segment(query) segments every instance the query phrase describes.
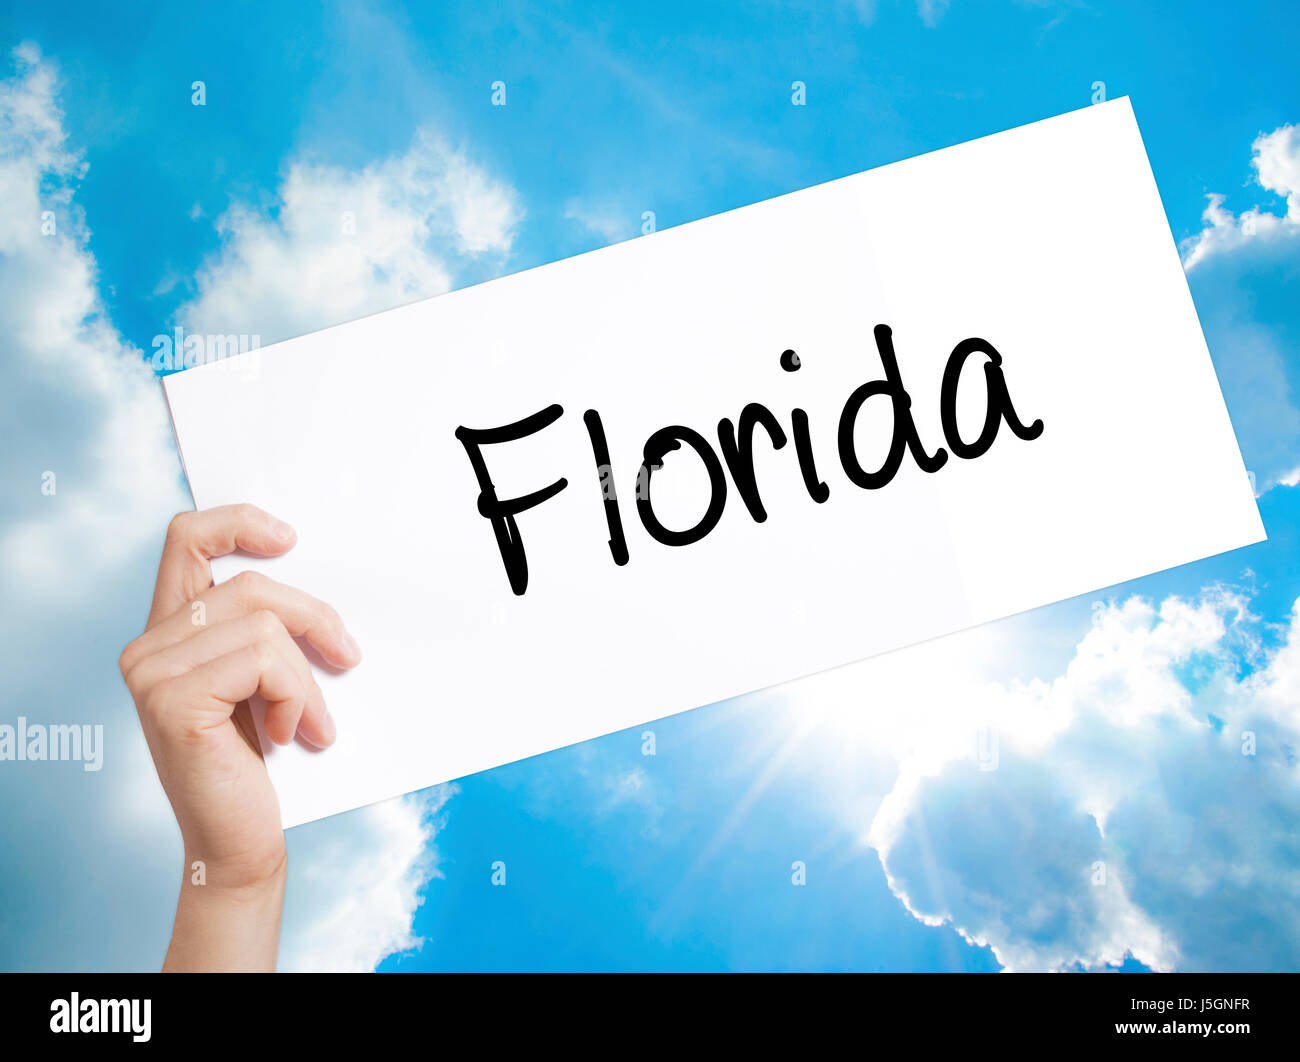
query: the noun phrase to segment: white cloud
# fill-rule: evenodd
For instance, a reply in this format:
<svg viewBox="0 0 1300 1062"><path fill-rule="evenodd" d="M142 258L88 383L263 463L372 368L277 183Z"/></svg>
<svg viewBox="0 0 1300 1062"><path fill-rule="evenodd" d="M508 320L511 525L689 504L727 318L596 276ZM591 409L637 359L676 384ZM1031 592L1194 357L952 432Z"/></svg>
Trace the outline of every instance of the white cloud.
<svg viewBox="0 0 1300 1062"><path fill-rule="evenodd" d="M988 945L1008 969L1055 969L1114 965L1130 954L1158 969L1292 968L1300 951L1300 846L1293 825L1300 813L1300 786L1295 767L1300 735L1300 604L1278 649L1265 648L1266 627L1251 615L1242 596L1212 588L1194 602L1170 597L1156 607L1138 598L1099 607L1065 670L1050 681L978 682L948 638L857 666L857 675L821 680L882 695L889 712L862 711L856 718L856 742L893 753L898 772L875 809L865 839L877 850L893 891L915 916L929 924L951 924L972 943ZM800 710L827 702L815 679L800 685ZM947 658L955 677L933 678L934 661Z"/></svg>
<svg viewBox="0 0 1300 1062"><path fill-rule="evenodd" d="M1189 272L1211 257L1236 250L1254 241L1261 245L1291 243L1300 237L1300 127L1287 124L1267 134L1261 133L1253 143L1251 164L1258 184L1286 201L1286 210L1281 215L1255 206L1236 216L1223 206L1227 197L1214 193L1207 196L1208 204L1203 215L1205 225L1202 231L1184 242L1182 252L1184 266Z"/></svg>
<svg viewBox="0 0 1300 1062"><path fill-rule="evenodd" d="M291 877L286 900L279 969L291 971L371 971L387 956L420 947L424 942L413 935L412 924L426 883L439 875L433 841L442 824L442 809L458 788L446 784L289 832Z"/></svg>
<svg viewBox="0 0 1300 1062"><path fill-rule="evenodd" d="M29 43L15 49L16 75L0 83L0 260L0 314L7 332L3 418L6 425L5 479L16 487L6 497L6 524L0 548L9 586L43 593L73 594L90 578L130 556L186 502L159 384L138 350L124 340L108 320L97 290L97 266L88 248L89 232L72 196L86 166L68 146L57 99L57 73ZM42 486L52 481L54 493L43 493Z"/></svg>
<svg viewBox="0 0 1300 1062"><path fill-rule="evenodd" d="M1253 165L1257 172L1259 184L1287 200L1287 218L1293 223L1300 222L1300 126L1285 125L1271 133L1258 137L1253 146Z"/></svg>
<svg viewBox="0 0 1300 1062"><path fill-rule="evenodd" d="M1285 199L1286 211L1280 214L1255 206L1237 216L1226 208L1223 195L1210 195L1203 230L1183 243L1182 252L1188 279L1247 467L1254 473L1259 495L1277 486L1294 486L1297 453L1300 449L1300 411L1293 400L1294 336L1298 324L1295 300L1285 294L1300 265L1300 126L1286 125L1258 137L1253 144L1252 166L1259 186Z"/></svg>
<svg viewBox="0 0 1300 1062"><path fill-rule="evenodd" d="M5 849L25 853L0 880L10 925L26 927L0 943L5 969L151 967L160 961L166 938L165 909L177 886L180 851L174 821L154 775L129 696L114 673L116 656L143 620L166 518L187 504L160 388L138 350L125 341L108 319L98 293L97 267L75 192L87 166L66 141L56 68L30 43L13 51L14 71L0 83L0 312L8 336L0 369L0 420L5 426L0 554L6 607L0 614L8 711L41 721L105 725L104 769L77 779L53 770L0 771L0 805L25 811L6 818ZM42 493L46 473L53 473L53 493Z"/></svg>
<svg viewBox="0 0 1300 1062"><path fill-rule="evenodd" d="M522 213L515 190L485 172L435 134L422 129L405 153L354 171L314 162L296 161L290 164L272 214L245 203L234 203L216 222L223 246L197 273L195 296L177 311L177 320L192 333L259 335L265 344L445 292L453 285L453 267L467 258L509 255Z"/></svg>

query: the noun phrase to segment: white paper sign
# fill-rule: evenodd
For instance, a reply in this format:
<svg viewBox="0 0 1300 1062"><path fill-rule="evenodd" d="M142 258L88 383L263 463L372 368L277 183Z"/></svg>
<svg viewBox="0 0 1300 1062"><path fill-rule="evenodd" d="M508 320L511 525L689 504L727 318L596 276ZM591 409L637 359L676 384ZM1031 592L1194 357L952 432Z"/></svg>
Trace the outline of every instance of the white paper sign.
<svg viewBox="0 0 1300 1062"><path fill-rule="evenodd" d="M328 752L266 746L287 827L1262 540L1263 529L1128 100L1115 100L169 376L166 393L196 506L252 501L295 525L300 544L282 559L226 558L213 566L219 580L254 566L336 605L366 654L354 673L319 676L341 736ZM508 521L491 513L535 492L549 493Z"/></svg>

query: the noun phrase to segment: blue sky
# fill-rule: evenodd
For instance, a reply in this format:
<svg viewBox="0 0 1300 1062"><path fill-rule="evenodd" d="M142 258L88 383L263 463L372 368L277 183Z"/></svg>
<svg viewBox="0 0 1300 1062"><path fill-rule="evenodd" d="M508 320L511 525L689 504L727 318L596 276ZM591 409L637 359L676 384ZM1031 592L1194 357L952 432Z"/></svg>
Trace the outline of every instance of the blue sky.
<svg viewBox="0 0 1300 1062"><path fill-rule="evenodd" d="M1294 75L1300 8L1283 2L1236 5L868 0L837 4L440 4L4 5L0 12L0 267L3 568L4 722L18 716L105 724L106 768L94 776L53 765L0 765L0 831L0 969L153 967L162 958L181 849L115 664L145 613L166 516L187 500L146 353L172 327L256 333L266 342L637 235L647 210L661 228L1089 104L1096 90L1131 96L1248 467L1255 471L1269 542L852 668L652 724L657 754L646 757L639 728L293 831L283 965L394 969L781 969L1292 968L1300 964L1299 634L1296 630L1300 356L1300 83ZM341 248L321 242L318 221L336 218L339 197L362 203L390 240ZM981 726L998 732L999 768L981 772L972 755ZM31 236L41 208L56 212L58 239ZM60 470L57 500L33 487L45 468ZM790 105L793 81L806 82L807 107ZM507 106L491 106L492 82L506 83ZM192 81L205 82L206 106L191 105ZM794 861L806 864L807 885L791 884Z"/></svg>

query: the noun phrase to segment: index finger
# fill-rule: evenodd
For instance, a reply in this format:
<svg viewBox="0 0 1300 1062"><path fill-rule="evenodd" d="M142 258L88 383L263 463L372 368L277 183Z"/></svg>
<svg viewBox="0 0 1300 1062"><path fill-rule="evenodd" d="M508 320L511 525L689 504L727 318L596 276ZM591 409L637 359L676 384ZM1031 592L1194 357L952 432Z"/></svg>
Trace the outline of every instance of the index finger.
<svg viewBox="0 0 1300 1062"><path fill-rule="evenodd" d="M172 519L167 531L147 629L174 612L213 584L209 560L241 550L261 556L276 556L289 550L297 540L291 527L258 507L248 504L235 504L179 514Z"/></svg>

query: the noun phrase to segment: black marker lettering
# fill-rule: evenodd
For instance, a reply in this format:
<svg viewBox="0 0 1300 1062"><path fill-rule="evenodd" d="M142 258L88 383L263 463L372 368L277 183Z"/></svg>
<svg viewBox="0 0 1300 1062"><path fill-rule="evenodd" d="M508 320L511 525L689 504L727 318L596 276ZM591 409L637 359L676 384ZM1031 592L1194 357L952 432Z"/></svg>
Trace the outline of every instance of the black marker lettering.
<svg viewBox="0 0 1300 1062"><path fill-rule="evenodd" d="M697 432L685 426L668 426L653 433L645 443L639 483L644 483L644 491L638 491L637 506L642 523L649 534L664 545L681 546L692 544L707 535L716 525L724 509L727 492L727 484L722 464L708 442ZM684 441L697 452L710 478L710 502L705 512L696 525L684 531L676 532L665 527L655 515L650 496L651 471L662 466L663 458L668 452L678 449Z"/></svg>
<svg viewBox="0 0 1300 1062"><path fill-rule="evenodd" d="M942 447L932 456L927 454L920 439L911 414L911 397L903 386L892 341L892 329L882 324L873 329L886 377L884 381L872 381L862 385L851 394L842 412L838 437L840 457L845 471L852 482L865 489L879 489L891 481L901 466L905 448L910 449L918 466L927 473L937 472L946 462L948 455ZM867 400L879 394L891 398L894 420L893 435L889 451L881 468L874 472L865 471L858 460L855 447L854 434L858 414Z"/></svg>
<svg viewBox="0 0 1300 1062"><path fill-rule="evenodd" d="M733 426L730 420L725 418L719 422L718 431L720 447L738 491L755 522L764 522L767 516L758 491L755 474L753 448L754 427L761 423L767 432L775 450L781 450L786 443L786 436L775 416L763 405L751 402L741 412L738 431Z"/></svg>
<svg viewBox="0 0 1300 1062"><path fill-rule="evenodd" d="M958 344L953 350L946 365L941 386L941 420L945 437L954 454L963 459L974 459L986 453L993 443L1003 419L1018 438L1028 441L1038 438L1044 429L1042 420L1035 420L1027 427L1020 421L1013 406L1001 367L1002 357L993 345L980 338L970 338ZM969 445L962 440L958 427L956 409L957 393L963 366L969 355L979 352L990 358L984 365L987 394L985 421L979 437Z"/></svg>
<svg viewBox="0 0 1300 1062"><path fill-rule="evenodd" d="M689 545L707 536L719 523L727 500L728 472L754 522L764 522L768 515L758 486L754 455L754 433L761 425L775 451L783 449L788 439L777 417L761 403L745 404L735 425L726 417L717 423L721 459L705 438L691 428L673 424L655 431L646 441L637 478L636 505L642 525L652 538L668 547ZM839 419L837 442L840 461L849 480L870 491L884 487L896 476L908 451L923 472L935 473L945 466L950 450L941 447L928 454L912 415L912 399L903 384L890 328L882 323L873 330L885 377L859 385L847 399ZM940 422L949 449L961 459L976 459L991 449L1003 421L1020 440L1036 440L1045 429L1041 418L1025 426L1014 408L1002 367L1002 356L990 342L974 336L954 346L943 371L940 399ZM563 477L541 490L512 499L498 499L481 447L524 439L560 419L564 410L557 403L519 421L490 429L457 428L455 434L464 446L479 486L478 510L492 527L513 593L523 595L528 585L528 565L515 516L557 495L568 483ZM695 451L709 476L709 501L696 525L678 532L665 527L655 513L650 492L651 474L661 469L665 455L687 444ZM583 416L597 470L614 564L628 564L629 550L614 482L609 446L602 418L596 409L588 409ZM856 452L855 432L863 407L874 397L889 398L892 433L888 453L878 470L864 470ZM979 436L969 444L961 437L957 417L958 392L964 366L973 354L984 355L985 417ZM829 486L818 478L807 411L796 407L791 412L792 434L802 479L810 497L819 504L829 499ZM790 374L801 370L801 357L791 348L780 354L781 369Z"/></svg>
<svg viewBox="0 0 1300 1062"><path fill-rule="evenodd" d="M519 421L491 429L472 429L461 426L454 432L465 448L479 485L478 510L491 523L512 590L517 595L524 595L528 582L527 558L514 516L551 498L567 486L567 480L562 478L542 489L518 498L502 500L498 498L481 451L481 446L516 441L536 433L558 419L564 413L560 404L555 404Z"/></svg>
<svg viewBox="0 0 1300 1062"><path fill-rule="evenodd" d="M825 483L820 481L817 475L810 437L808 414L801 408L795 408L792 412L792 425L796 451L803 481L810 496L817 503L823 503L829 498L829 488Z"/></svg>
<svg viewBox="0 0 1300 1062"><path fill-rule="evenodd" d="M819 504L825 502L829 496L829 487L818 479L811 443L808 415L802 408L794 408L792 412L792 431L799 465L804 484L811 498ZM798 371L802 364L802 358L792 349L787 349L780 355L780 365L784 371L792 373Z"/></svg>
<svg viewBox="0 0 1300 1062"><path fill-rule="evenodd" d="M621 566L627 564L629 557L616 492L608 445L600 415L595 409L586 410L583 418L589 435L600 482L606 519L610 535L609 546L615 564Z"/></svg>

